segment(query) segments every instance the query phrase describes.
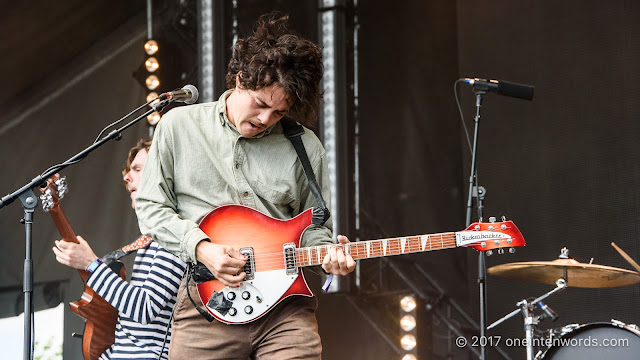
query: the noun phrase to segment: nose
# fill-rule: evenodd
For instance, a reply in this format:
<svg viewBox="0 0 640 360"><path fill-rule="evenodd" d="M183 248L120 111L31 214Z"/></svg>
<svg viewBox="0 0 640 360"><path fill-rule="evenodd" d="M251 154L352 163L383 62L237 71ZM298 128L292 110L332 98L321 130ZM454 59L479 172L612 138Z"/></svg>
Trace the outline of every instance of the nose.
<svg viewBox="0 0 640 360"><path fill-rule="evenodd" d="M258 119L260 123L264 125L268 124L274 115L274 111L272 110L267 110L263 111L258 115Z"/></svg>
<svg viewBox="0 0 640 360"><path fill-rule="evenodd" d="M130 171L128 172L124 175L123 176L123 181L127 183L130 183L132 180L132 178L130 174Z"/></svg>

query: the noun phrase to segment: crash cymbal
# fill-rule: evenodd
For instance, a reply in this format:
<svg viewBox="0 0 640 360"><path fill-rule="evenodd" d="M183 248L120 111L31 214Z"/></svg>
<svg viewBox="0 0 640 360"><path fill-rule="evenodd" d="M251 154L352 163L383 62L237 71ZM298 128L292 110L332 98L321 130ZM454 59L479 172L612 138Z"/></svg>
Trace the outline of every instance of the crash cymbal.
<svg viewBox="0 0 640 360"><path fill-rule="evenodd" d="M640 275L638 272L612 267L601 265L581 263L571 258L560 258L552 261L543 261L523 262L503 264L491 267L487 271L489 274L510 279L527 281L548 284L554 284L559 278L563 278L567 281L567 285L571 287L592 288L607 288L625 286L635 284L640 282Z"/></svg>

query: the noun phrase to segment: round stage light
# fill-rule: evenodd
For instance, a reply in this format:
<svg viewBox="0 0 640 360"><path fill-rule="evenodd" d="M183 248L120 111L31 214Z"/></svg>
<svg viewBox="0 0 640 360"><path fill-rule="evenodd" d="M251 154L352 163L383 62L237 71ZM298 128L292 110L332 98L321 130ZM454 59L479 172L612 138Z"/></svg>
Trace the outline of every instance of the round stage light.
<svg viewBox="0 0 640 360"><path fill-rule="evenodd" d="M158 60L154 57L149 57L145 62L145 66L148 72L154 72L159 68L159 64Z"/></svg>
<svg viewBox="0 0 640 360"><path fill-rule="evenodd" d="M417 344L417 341L415 337L411 334L405 334L401 339L401 346L404 350L409 351L415 348Z"/></svg>
<svg viewBox="0 0 640 360"><path fill-rule="evenodd" d="M405 312L409 312L415 310L416 306L417 306L415 298L411 296L406 296L401 299L400 303L401 307Z"/></svg>
<svg viewBox="0 0 640 360"><path fill-rule="evenodd" d="M413 330L416 326L416 320L414 316L410 315L406 315L401 318L400 323L401 328L405 331L409 331Z"/></svg>
<svg viewBox="0 0 640 360"><path fill-rule="evenodd" d="M159 49L157 42L155 40L149 39L144 45L145 52L149 55L154 55Z"/></svg>
<svg viewBox="0 0 640 360"><path fill-rule="evenodd" d="M150 102L158 97L159 95L154 91L155 92L151 92L147 95L146 100L148 102Z"/></svg>
<svg viewBox="0 0 640 360"><path fill-rule="evenodd" d="M154 90L159 87L160 83L159 78L155 75L151 75L146 78L145 83L148 89L150 90Z"/></svg>
<svg viewBox="0 0 640 360"><path fill-rule="evenodd" d="M160 121L161 115L157 112L155 112L147 116L147 121L149 125L154 126Z"/></svg>

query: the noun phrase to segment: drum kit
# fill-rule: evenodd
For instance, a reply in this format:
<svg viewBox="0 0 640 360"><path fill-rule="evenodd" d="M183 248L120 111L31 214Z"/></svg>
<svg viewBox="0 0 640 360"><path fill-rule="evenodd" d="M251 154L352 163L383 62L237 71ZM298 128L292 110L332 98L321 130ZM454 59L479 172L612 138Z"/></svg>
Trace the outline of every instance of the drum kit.
<svg viewBox="0 0 640 360"><path fill-rule="evenodd" d="M555 360L578 359L582 360L601 359L613 360L630 359L640 359L640 330L638 326L617 321L585 324L572 324L542 332L536 330L537 323L545 319L557 320L557 314L541 301L552 295L568 287L591 288L608 288L624 286L640 283L640 266L612 242L616 250L639 272L589 263L581 263L569 257L569 249L563 248L559 257L552 261L538 261L501 264L487 269L488 274L505 278L554 285L554 289L539 297L532 300L523 300L517 303L518 308L487 327L488 330L519 313L523 316L525 335L525 344L528 360L550 359ZM536 309L539 315L533 314ZM536 348L541 349L534 353Z"/></svg>

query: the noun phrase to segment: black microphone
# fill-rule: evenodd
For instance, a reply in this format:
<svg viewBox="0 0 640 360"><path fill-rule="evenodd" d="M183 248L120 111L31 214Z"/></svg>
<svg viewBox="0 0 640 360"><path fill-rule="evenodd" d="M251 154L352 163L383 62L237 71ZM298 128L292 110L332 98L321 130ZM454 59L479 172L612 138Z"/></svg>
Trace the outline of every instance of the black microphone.
<svg viewBox="0 0 640 360"><path fill-rule="evenodd" d="M199 93L196 87L192 85L186 85L181 89L163 93L157 98L161 100L166 100L184 102L187 104L192 104L196 102L199 96Z"/></svg>
<svg viewBox="0 0 640 360"><path fill-rule="evenodd" d="M461 79L464 83L472 85L473 88L478 90L491 91L501 95L518 98L529 100L532 100L534 93L534 86L515 83L502 80L489 80L474 78L465 78Z"/></svg>

